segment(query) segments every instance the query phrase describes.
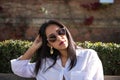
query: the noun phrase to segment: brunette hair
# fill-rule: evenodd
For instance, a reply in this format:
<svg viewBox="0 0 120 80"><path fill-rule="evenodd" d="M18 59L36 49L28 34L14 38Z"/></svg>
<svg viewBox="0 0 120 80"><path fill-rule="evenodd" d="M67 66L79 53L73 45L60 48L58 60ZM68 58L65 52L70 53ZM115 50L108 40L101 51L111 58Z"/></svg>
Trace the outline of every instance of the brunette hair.
<svg viewBox="0 0 120 80"><path fill-rule="evenodd" d="M50 51L50 47L46 44L48 43L45 31L46 31L46 28L51 25L56 25L61 28L65 28L66 30L66 35L68 39L68 45L67 52L68 50L68 55L71 61L69 66L69 70L70 70L75 66L77 61L76 54L76 49L75 51L76 47L75 43L69 31L66 27L66 26L56 20L50 20L42 24L39 30L39 35L41 36L42 40L42 44L40 48L38 50L36 54L37 54L35 61L36 61L35 69L35 73L37 74L42 65L43 60L44 58L46 62L46 58L51 58L53 60L53 64L49 66L46 70L47 72L47 70L55 65L57 58L57 56L60 56L60 53L57 49L53 48L54 52L51 56Z"/></svg>

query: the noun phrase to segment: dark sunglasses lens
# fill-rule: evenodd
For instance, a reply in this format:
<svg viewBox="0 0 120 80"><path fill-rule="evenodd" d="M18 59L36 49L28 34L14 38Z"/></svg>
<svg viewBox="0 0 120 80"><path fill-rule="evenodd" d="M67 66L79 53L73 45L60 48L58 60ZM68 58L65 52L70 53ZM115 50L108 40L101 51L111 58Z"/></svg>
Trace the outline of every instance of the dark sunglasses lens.
<svg viewBox="0 0 120 80"><path fill-rule="evenodd" d="M62 29L58 30L58 34L61 35L65 35L66 33L65 29L64 28L60 28Z"/></svg>
<svg viewBox="0 0 120 80"><path fill-rule="evenodd" d="M55 42L56 40L56 35L52 34L48 37L48 40L51 42Z"/></svg>
<svg viewBox="0 0 120 80"><path fill-rule="evenodd" d="M50 34L48 38L48 41L53 42L55 42L57 40L57 36L54 34ZM55 32L59 33L57 34L60 35L65 35L66 33L65 29L63 28L61 28Z"/></svg>

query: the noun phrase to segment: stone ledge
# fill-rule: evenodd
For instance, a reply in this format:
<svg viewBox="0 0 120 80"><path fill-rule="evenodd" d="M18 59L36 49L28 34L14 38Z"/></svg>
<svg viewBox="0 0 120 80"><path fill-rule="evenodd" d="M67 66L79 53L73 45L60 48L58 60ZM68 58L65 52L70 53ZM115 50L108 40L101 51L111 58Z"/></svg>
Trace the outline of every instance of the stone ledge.
<svg viewBox="0 0 120 80"><path fill-rule="evenodd" d="M0 80L37 80L33 78L23 78L13 74L10 74L0 73ZM120 76L115 76L109 75L105 75L105 80L120 80Z"/></svg>
<svg viewBox="0 0 120 80"><path fill-rule="evenodd" d="M105 80L120 80L120 76L118 76L106 75L105 78Z"/></svg>
<svg viewBox="0 0 120 80"><path fill-rule="evenodd" d="M33 78L25 78L17 76L18 75L10 74L0 73L0 80L37 80Z"/></svg>

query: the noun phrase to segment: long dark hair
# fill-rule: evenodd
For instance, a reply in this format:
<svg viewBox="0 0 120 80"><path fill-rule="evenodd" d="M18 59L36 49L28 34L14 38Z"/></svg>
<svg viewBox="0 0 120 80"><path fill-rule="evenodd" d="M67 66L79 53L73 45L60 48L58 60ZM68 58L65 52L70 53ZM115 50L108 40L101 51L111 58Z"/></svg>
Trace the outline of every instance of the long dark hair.
<svg viewBox="0 0 120 80"><path fill-rule="evenodd" d="M54 52L51 56L50 51L50 47L47 45L48 43L45 31L46 31L46 28L50 25L56 25L61 28L65 28L66 30L66 35L68 39L68 44L69 42L67 50L68 51L68 55L71 61L69 66L69 70L70 70L75 66L77 61L76 56L76 50L75 52L76 47L75 42L74 42L72 37L68 29L61 23L55 20L50 20L42 24L39 31L39 35L41 36L42 40L42 45L38 50L36 54L37 54L36 58L35 62L36 61L35 69L35 73L37 74L42 65L43 59L46 61L46 58L51 58L53 60L53 64L49 66L46 70L46 71L50 68L55 65L57 58L57 56L60 56L60 52L56 49L52 49L54 50Z"/></svg>

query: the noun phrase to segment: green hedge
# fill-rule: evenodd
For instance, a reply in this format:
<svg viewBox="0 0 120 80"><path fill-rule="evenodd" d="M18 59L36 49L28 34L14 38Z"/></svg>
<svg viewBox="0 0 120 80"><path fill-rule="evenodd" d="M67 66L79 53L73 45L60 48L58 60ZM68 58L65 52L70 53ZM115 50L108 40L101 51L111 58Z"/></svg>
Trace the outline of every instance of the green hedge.
<svg viewBox="0 0 120 80"><path fill-rule="evenodd" d="M110 43L94 42L96 43L88 42L87 41L83 43L79 42L76 42L78 46L79 45L85 48L91 48L97 51L100 58L103 64L104 72L105 75L120 75L120 44ZM0 42L0 73L11 73L10 60L18 57L24 53L30 46L33 43L29 41L15 40L6 40L2 42Z"/></svg>
<svg viewBox="0 0 120 80"><path fill-rule="evenodd" d="M2 42L0 42L0 73L11 73L12 72L11 69L10 64L10 60L18 57L24 53L29 47L29 46L33 43L28 41L14 40L6 40Z"/></svg>

